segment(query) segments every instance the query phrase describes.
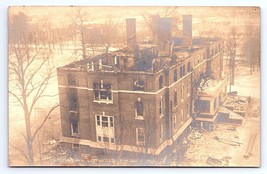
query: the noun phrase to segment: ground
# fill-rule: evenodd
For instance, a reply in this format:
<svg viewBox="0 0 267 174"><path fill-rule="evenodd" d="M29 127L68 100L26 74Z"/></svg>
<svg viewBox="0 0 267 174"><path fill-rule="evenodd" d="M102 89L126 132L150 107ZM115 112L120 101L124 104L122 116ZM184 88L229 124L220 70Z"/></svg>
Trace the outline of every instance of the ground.
<svg viewBox="0 0 267 174"><path fill-rule="evenodd" d="M209 132L201 131L202 137L199 139L189 139L189 147L186 151L183 162L179 165L184 166L213 166L207 163L208 156L219 160L228 158L228 164L225 164L225 166L236 166L243 167L241 166L251 167L255 167L259 166L260 158L260 126L259 99L254 99L250 102L252 107L249 110L250 114L246 118L242 125L224 124L217 124L215 131ZM251 134L256 134L256 138L255 143L253 147L251 156L245 159L244 155L248 153L247 152L248 147ZM216 139L216 137L223 139L230 140L221 142ZM223 166L222 164L217 166Z"/></svg>

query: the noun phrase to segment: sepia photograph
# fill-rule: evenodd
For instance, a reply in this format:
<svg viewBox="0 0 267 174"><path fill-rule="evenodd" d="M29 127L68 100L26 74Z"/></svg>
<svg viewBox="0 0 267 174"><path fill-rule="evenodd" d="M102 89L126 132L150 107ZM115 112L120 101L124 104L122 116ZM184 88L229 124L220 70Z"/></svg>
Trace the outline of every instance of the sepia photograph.
<svg viewBox="0 0 267 174"><path fill-rule="evenodd" d="M10 6L8 10L8 162L10 167L143 167L260 167L261 147L260 63L261 19L259 7L230 6L226 7L168 6L22 6Z"/></svg>

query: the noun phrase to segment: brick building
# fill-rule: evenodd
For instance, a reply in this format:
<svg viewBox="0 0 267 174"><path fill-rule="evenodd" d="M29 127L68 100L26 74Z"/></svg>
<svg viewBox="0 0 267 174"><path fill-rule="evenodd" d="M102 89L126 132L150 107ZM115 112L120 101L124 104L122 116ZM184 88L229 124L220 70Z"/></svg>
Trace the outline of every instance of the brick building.
<svg viewBox="0 0 267 174"><path fill-rule="evenodd" d="M180 38L172 36L172 19L154 15L152 19L153 37L151 42L136 43L136 19L126 19L127 41L127 47L116 51L102 54L71 63L57 69L62 128L62 142L70 148L78 148L82 151L90 150L99 153L104 150L132 152L159 155L169 148L176 144L186 131L190 130L192 125L197 125L209 130L213 129L216 119L219 107L226 100L226 91L227 79L223 77L223 66L222 62L223 50L223 43L220 39L202 38L192 38L192 15L183 15L183 34ZM214 85L207 86L207 80Z"/></svg>

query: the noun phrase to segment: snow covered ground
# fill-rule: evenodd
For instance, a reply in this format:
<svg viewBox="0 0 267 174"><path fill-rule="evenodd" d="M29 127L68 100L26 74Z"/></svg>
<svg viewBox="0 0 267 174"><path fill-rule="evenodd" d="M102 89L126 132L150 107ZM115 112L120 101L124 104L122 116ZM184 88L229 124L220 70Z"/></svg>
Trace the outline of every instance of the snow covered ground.
<svg viewBox="0 0 267 174"><path fill-rule="evenodd" d="M238 91L238 95L243 96L251 96L251 97L260 99L260 71L255 71L251 76L250 73L250 68L248 67L240 66L236 66L236 72L235 83L232 87L232 91Z"/></svg>

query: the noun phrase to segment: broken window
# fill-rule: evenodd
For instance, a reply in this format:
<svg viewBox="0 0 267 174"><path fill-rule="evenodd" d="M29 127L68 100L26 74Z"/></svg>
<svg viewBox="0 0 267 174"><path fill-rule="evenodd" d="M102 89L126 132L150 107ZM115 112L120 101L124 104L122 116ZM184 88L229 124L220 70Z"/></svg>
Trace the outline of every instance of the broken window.
<svg viewBox="0 0 267 174"><path fill-rule="evenodd" d="M159 108L159 113L161 118L163 115L163 100L162 96L161 96Z"/></svg>
<svg viewBox="0 0 267 174"><path fill-rule="evenodd" d="M180 78L184 77L183 76L183 67L181 65L180 70Z"/></svg>
<svg viewBox="0 0 267 174"><path fill-rule="evenodd" d="M114 126L114 120L113 116L103 116L97 115L96 118L96 122L97 126L106 127L108 127L113 128Z"/></svg>
<svg viewBox="0 0 267 174"><path fill-rule="evenodd" d="M71 74L68 74L67 79L68 77L68 85L73 86L77 85L76 84L76 80L75 75Z"/></svg>
<svg viewBox="0 0 267 174"><path fill-rule="evenodd" d="M69 110L72 111L77 111L78 109L77 99L77 95L76 92L72 91L70 91L69 96Z"/></svg>
<svg viewBox="0 0 267 174"><path fill-rule="evenodd" d="M145 143L145 133L144 128L136 128L136 143L139 145L144 145Z"/></svg>
<svg viewBox="0 0 267 174"><path fill-rule="evenodd" d="M114 124L113 117L109 117L110 121L109 119L110 123L110 127L114 127Z"/></svg>
<svg viewBox="0 0 267 174"><path fill-rule="evenodd" d="M177 90L175 88L174 95L174 106L177 107L178 100L177 102L178 99L177 98Z"/></svg>
<svg viewBox="0 0 267 174"><path fill-rule="evenodd" d="M79 122L74 120L72 120L71 123L71 132L72 136L77 136L79 133Z"/></svg>
<svg viewBox="0 0 267 174"><path fill-rule="evenodd" d="M100 126L100 116L97 116L97 125Z"/></svg>
<svg viewBox="0 0 267 174"><path fill-rule="evenodd" d="M191 70L190 62L188 62L187 67L187 71L190 72Z"/></svg>
<svg viewBox="0 0 267 174"><path fill-rule="evenodd" d="M136 118L143 118L144 114L144 108L143 103L140 99L140 97L137 102L136 100L136 102L135 106L136 104L135 108L136 114Z"/></svg>
<svg viewBox="0 0 267 174"><path fill-rule="evenodd" d="M109 142L109 138L107 137L103 137L103 142Z"/></svg>
<svg viewBox="0 0 267 174"><path fill-rule="evenodd" d="M94 84L94 96L96 101L108 101L112 100L111 84L103 84L103 81L101 81L101 84L95 83Z"/></svg>
<svg viewBox="0 0 267 174"><path fill-rule="evenodd" d="M173 75L174 81L175 83L178 79L177 74L177 70L176 68L173 72L174 76Z"/></svg>
<svg viewBox="0 0 267 174"><path fill-rule="evenodd" d="M102 127L108 127L108 117L104 116L102 116Z"/></svg>
<svg viewBox="0 0 267 174"><path fill-rule="evenodd" d="M144 91L144 80L140 79L134 79L133 90L136 91Z"/></svg>
<svg viewBox="0 0 267 174"><path fill-rule="evenodd" d="M98 142L106 142L113 143L115 142L114 135L114 117L112 116L100 115L96 115L95 120L96 118L96 133L97 137L96 137Z"/></svg>
<svg viewBox="0 0 267 174"><path fill-rule="evenodd" d="M162 89L163 87L163 76L162 74L159 78L159 89Z"/></svg>

